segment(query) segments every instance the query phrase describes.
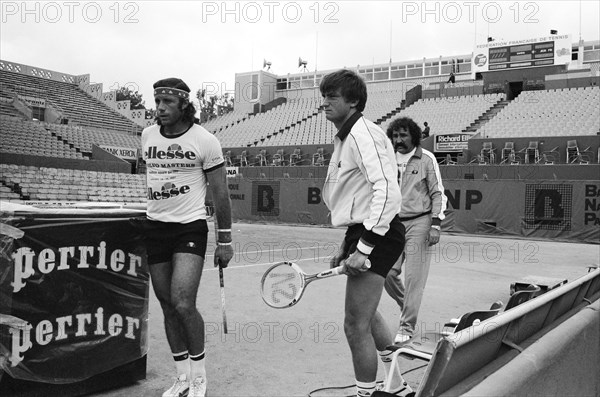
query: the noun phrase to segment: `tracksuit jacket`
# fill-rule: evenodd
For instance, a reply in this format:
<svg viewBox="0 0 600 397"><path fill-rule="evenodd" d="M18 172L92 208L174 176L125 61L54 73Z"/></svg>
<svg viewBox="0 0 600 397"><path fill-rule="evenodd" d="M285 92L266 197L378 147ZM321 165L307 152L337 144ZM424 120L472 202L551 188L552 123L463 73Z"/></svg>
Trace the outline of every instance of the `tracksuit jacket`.
<svg viewBox="0 0 600 397"><path fill-rule="evenodd" d="M323 200L331 212L331 221L334 226L346 226L362 223L366 229L357 245L358 250L368 255L380 239L389 229L389 225L395 215L399 213L402 199L397 179L398 174L392 143L381 129L363 116L361 112L356 112L344 124L334 138L334 150L331 158L323 191Z"/></svg>
<svg viewBox="0 0 600 397"><path fill-rule="evenodd" d="M412 219L431 213L432 215L432 225L440 226L441 222L445 218L444 211L446 210L447 198L444 193L444 189L441 178L439 167L434 155L420 146L418 146L413 155L408 161L406 168L400 182L402 194L402 207L399 215L401 220Z"/></svg>

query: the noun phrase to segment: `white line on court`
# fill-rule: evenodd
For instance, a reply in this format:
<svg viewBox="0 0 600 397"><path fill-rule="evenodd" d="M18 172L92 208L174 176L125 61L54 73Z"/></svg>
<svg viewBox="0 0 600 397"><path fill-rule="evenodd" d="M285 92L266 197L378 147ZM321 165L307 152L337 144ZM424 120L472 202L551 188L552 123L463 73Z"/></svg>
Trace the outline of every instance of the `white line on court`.
<svg viewBox="0 0 600 397"><path fill-rule="evenodd" d="M251 267L265 266L272 265L283 261L277 261L275 262L271 262L243 265L245 264L230 266L229 265L226 269L250 268ZM331 258L331 254L326 256L323 256L303 259L299 259L291 261L290 262L298 263L299 262L313 261L326 258ZM217 267L207 268L205 266L205 270L208 271L217 270ZM205 259L209 257L214 257L214 254L207 254ZM252 253L261 253L264 251L256 251ZM328 263L320 262L324 265L328 265ZM204 264L209 263L206 259ZM305 248L300 248L303 249Z"/></svg>

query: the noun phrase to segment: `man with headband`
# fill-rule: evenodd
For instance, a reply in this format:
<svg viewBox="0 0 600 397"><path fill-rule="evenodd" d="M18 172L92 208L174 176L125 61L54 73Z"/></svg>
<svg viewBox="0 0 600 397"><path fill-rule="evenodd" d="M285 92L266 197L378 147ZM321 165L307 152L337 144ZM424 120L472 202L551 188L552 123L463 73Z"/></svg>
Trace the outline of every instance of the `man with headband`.
<svg viewBox="0 0 600 397"><path fill-rule="evenodd" d="M217 246L215 252L215 264L226 268L233 255L231 229L231 207L226 181L225 165L221 146L216 137L199 125L194 123L196 110L189 100L190 89L181 79L167 78L153 84L157 119L157 124L147 127L142 134L143 157L146 163L147 175L147 218L141 226L147 247L148 261L154 291L162 307L166 335L175 363L177 374L174 385L164 393L162 397L181 396L206 396L205 346L204 321L196 306L196 298L203 269L207 245L208 226L206 221L205 196L209 187L215 206L215 217L219 226Z"/></svg>

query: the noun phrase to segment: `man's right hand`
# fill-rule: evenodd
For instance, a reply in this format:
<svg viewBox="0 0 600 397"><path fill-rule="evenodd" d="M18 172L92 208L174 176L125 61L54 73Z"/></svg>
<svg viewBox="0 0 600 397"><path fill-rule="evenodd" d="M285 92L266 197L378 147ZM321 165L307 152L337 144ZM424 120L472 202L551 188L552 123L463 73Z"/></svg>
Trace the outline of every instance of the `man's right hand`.
<svg viewBox="0 0 600 397"><path fill-rule="evenodd" d="M342 251L338 251L330 260L330 268L334 268L340 266L343 258L343 253Z"/></svg>

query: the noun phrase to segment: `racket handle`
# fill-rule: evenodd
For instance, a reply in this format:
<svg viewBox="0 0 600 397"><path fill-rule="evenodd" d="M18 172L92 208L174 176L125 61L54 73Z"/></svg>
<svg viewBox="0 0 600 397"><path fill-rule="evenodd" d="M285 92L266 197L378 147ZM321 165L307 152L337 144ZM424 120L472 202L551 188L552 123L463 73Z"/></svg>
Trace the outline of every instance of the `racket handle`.
<svg viewBox="0 0 600 397"><path fill-rule="evenodd" d="M319 273L318 277L321 278L326 277L335 276L339 275L344 273L343 272L344 266L342 265L329 270ZM366 259L364 266L367 270L371 267L371 263L369 259Z"/></svg>
<svg viewBox="0 0 600 397"><path fill-rule="evenodd" d="M371 268L371 263L369 259L367 258L365 261L363 266L363 270L367 270ZM341 272L344 266L340 266L334 269L339 269L339 272Z"/></svg>
<svg viewBox="0 0 600 397"><path fill-rule="evenodd" d="M317 278L325 278L335 276L342 274L343 268L345 267L341 266L337 266L337 267L332 268L321 272L316 275Z"/></svg>

